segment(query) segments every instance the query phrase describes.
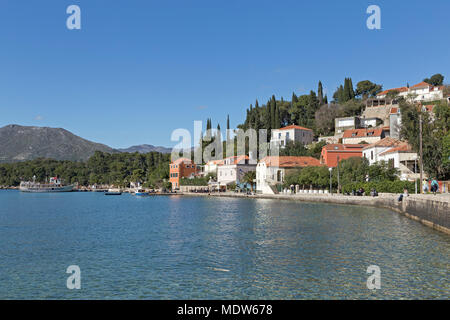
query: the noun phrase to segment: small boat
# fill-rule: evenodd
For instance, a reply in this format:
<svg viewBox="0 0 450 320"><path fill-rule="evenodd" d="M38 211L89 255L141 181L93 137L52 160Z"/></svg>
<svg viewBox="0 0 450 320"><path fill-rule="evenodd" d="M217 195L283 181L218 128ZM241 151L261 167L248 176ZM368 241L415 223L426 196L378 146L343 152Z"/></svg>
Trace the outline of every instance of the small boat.
<svg viewBox="0 0 450 320"><path fill-rule="evenodd" d="M136 188L135 195L138 196L147 196L150 194L144 191L146 190L138 188L137 190Z"/></svg>
<svg viewBox="0 0 450 320"><path fill-rule="evenodd" d="M47 183L42 183L36 182L36 176L33 176L33 181L22 181L20 184L19 190L23 192L40 193L68 192L72 192L74 188L74 185L64 185L62 181L57 177L51 177Z"/></svg>
<svg viewBox="0 0 450 320"><path fill-rule="evenodd" d="M103 194L107 195L111 195L109 196L114 195L120 195L123 193L119 192L110 192L108 191Z"/></svg>
<svg viewBox="0 0 450 320"><path fill-rule="evenodd" d="M107 195L121 195L122 193L120 189L109 189L108 191L103 194Z"/></svg>

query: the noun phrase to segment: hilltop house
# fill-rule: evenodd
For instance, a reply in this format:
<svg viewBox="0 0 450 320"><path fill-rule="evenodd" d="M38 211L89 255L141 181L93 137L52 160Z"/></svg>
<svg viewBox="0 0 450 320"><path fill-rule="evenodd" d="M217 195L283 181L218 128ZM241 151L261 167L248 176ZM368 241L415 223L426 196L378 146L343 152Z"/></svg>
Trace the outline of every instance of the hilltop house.
<svg viewBox="0 0 450 320"><path fill-rule="evenodd" d="M179 189L180 185L180 178L192 178L199 173L199 169L195 163L191 159L185 158L180 158L170 164L170 178L169 180L172 184L172 190Z"/></svg>
<svg viewBox="0 0 450 320"><path fill-rule="evenodd" d="M320 160L320 164L325 165L328 167L336 167L339 161L353 157L362 157L362 151L365 145L355 144L327 144L322 149Z"/></svg>
<svg viewBox="0 0 450 320"><path fill-rule="evenodd" d="M283 148L290 142L298 142L307 145L313 142L314 135L311 129L295 125L291 125L278 129L272 129L271 138L270 142L271 146L278 145Z"/></svg>
<svg viewBox="0 0 450 320"><path fill-rule="evenodd" d="M260 160L256 168L256 190L258 193L269 194L273 194L278 193L277 187L284 183L284 177L288 174L290 170L311 166L320 166L319 160L311 157L283 156L278 157L272 156L268 156Z"/></svg>
<svg viewBox="0 0 450 320"><path fill-rule="evenodd" d="M415 102L432 101L437 100L444 99L444 86L434 86L425 82L421 82L417 84L410 87L403 87L391 89L386 90L377 94L377 98L381 99L386 98L388 93L391 92L397 91L399 96L411 100Z"/></svg>
<svg viewBox="0 0 450 320"><path fill-rule="evenodd" d="M385 134L383 128L375 128L373 129L362 129L346 130L343 135L343 141L342 139L343 144L361 144L361 142L374 143L384 138Z"/></svg>
<svg viewBox="0 0 450 320"><path fill-rule="evenodd" d="M247 172L256 170L257 161L247 156L233 156L224 159L222 164L217 165L217 181L220 186L225 186L234 182L237 186L241 183L242 179Z"/></svg>

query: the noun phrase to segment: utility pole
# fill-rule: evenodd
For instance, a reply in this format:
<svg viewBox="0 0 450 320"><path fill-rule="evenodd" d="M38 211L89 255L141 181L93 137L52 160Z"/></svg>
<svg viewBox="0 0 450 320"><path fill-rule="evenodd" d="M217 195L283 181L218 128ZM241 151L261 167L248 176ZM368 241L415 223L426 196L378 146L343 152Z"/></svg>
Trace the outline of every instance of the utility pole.
<svg viewBox="0 0 450 320"><path fill-rule="evenodd" d="M337 173L338 187L337 194L340 194L340 179L339 164L339 154L337 157Z"/></svg>
<svg viewBox="0 0 450 320"><path fill-rule="evenodd" d="M419 150L420 156L419 160L420 172L420 182L422 185L423 179L423 158L422 139L422 112L420 104L419 105ZM423 193L423 188L420 188L420 193Z"/></svg>

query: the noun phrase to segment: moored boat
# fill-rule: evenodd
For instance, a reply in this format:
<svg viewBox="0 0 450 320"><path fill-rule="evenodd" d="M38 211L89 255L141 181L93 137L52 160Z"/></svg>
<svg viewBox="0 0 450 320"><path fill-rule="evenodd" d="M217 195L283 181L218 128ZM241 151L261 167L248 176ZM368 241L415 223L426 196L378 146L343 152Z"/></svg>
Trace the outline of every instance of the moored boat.
<svg viewBox="0 0 450 320"><path fill-rule="evenodd" d="M37 177L33 176L33 181L23 181L20 183L19 190L23 192L42 193L66 192L70 192L74 190L74 185L64 185L58 177L54 177L50 178L48 183L40 183L35 181Z"/></svg>
<svg viewBox="0 0 450 320"><path fill-rule="evenodd" d="M146 190L138 188L137 190L136 188L135 195L138 196L147 196L150 194L144 191Z"/></svg>

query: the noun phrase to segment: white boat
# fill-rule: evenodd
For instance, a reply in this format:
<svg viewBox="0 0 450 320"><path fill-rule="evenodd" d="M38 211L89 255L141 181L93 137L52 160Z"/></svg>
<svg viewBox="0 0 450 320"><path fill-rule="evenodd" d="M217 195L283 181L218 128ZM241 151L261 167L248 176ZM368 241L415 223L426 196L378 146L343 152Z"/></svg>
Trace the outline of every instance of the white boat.
<svg viewBox="0 0 450 320"><path fill-rule="evenodd" d="M146 190L143 189L137 188L134 193L137 196L147 196L150 194L144 191Z"/></svg>
<svg viewBox="0 0 450 320"><path fill-rule="evenodd" d="M42 193L66 192L72 192L75 185L64 185L58 177L54 177L50 178L49 183L43 183L35 182L35 175L32 181L23 181L20 183L19 190L23 192Z"/></svg>

